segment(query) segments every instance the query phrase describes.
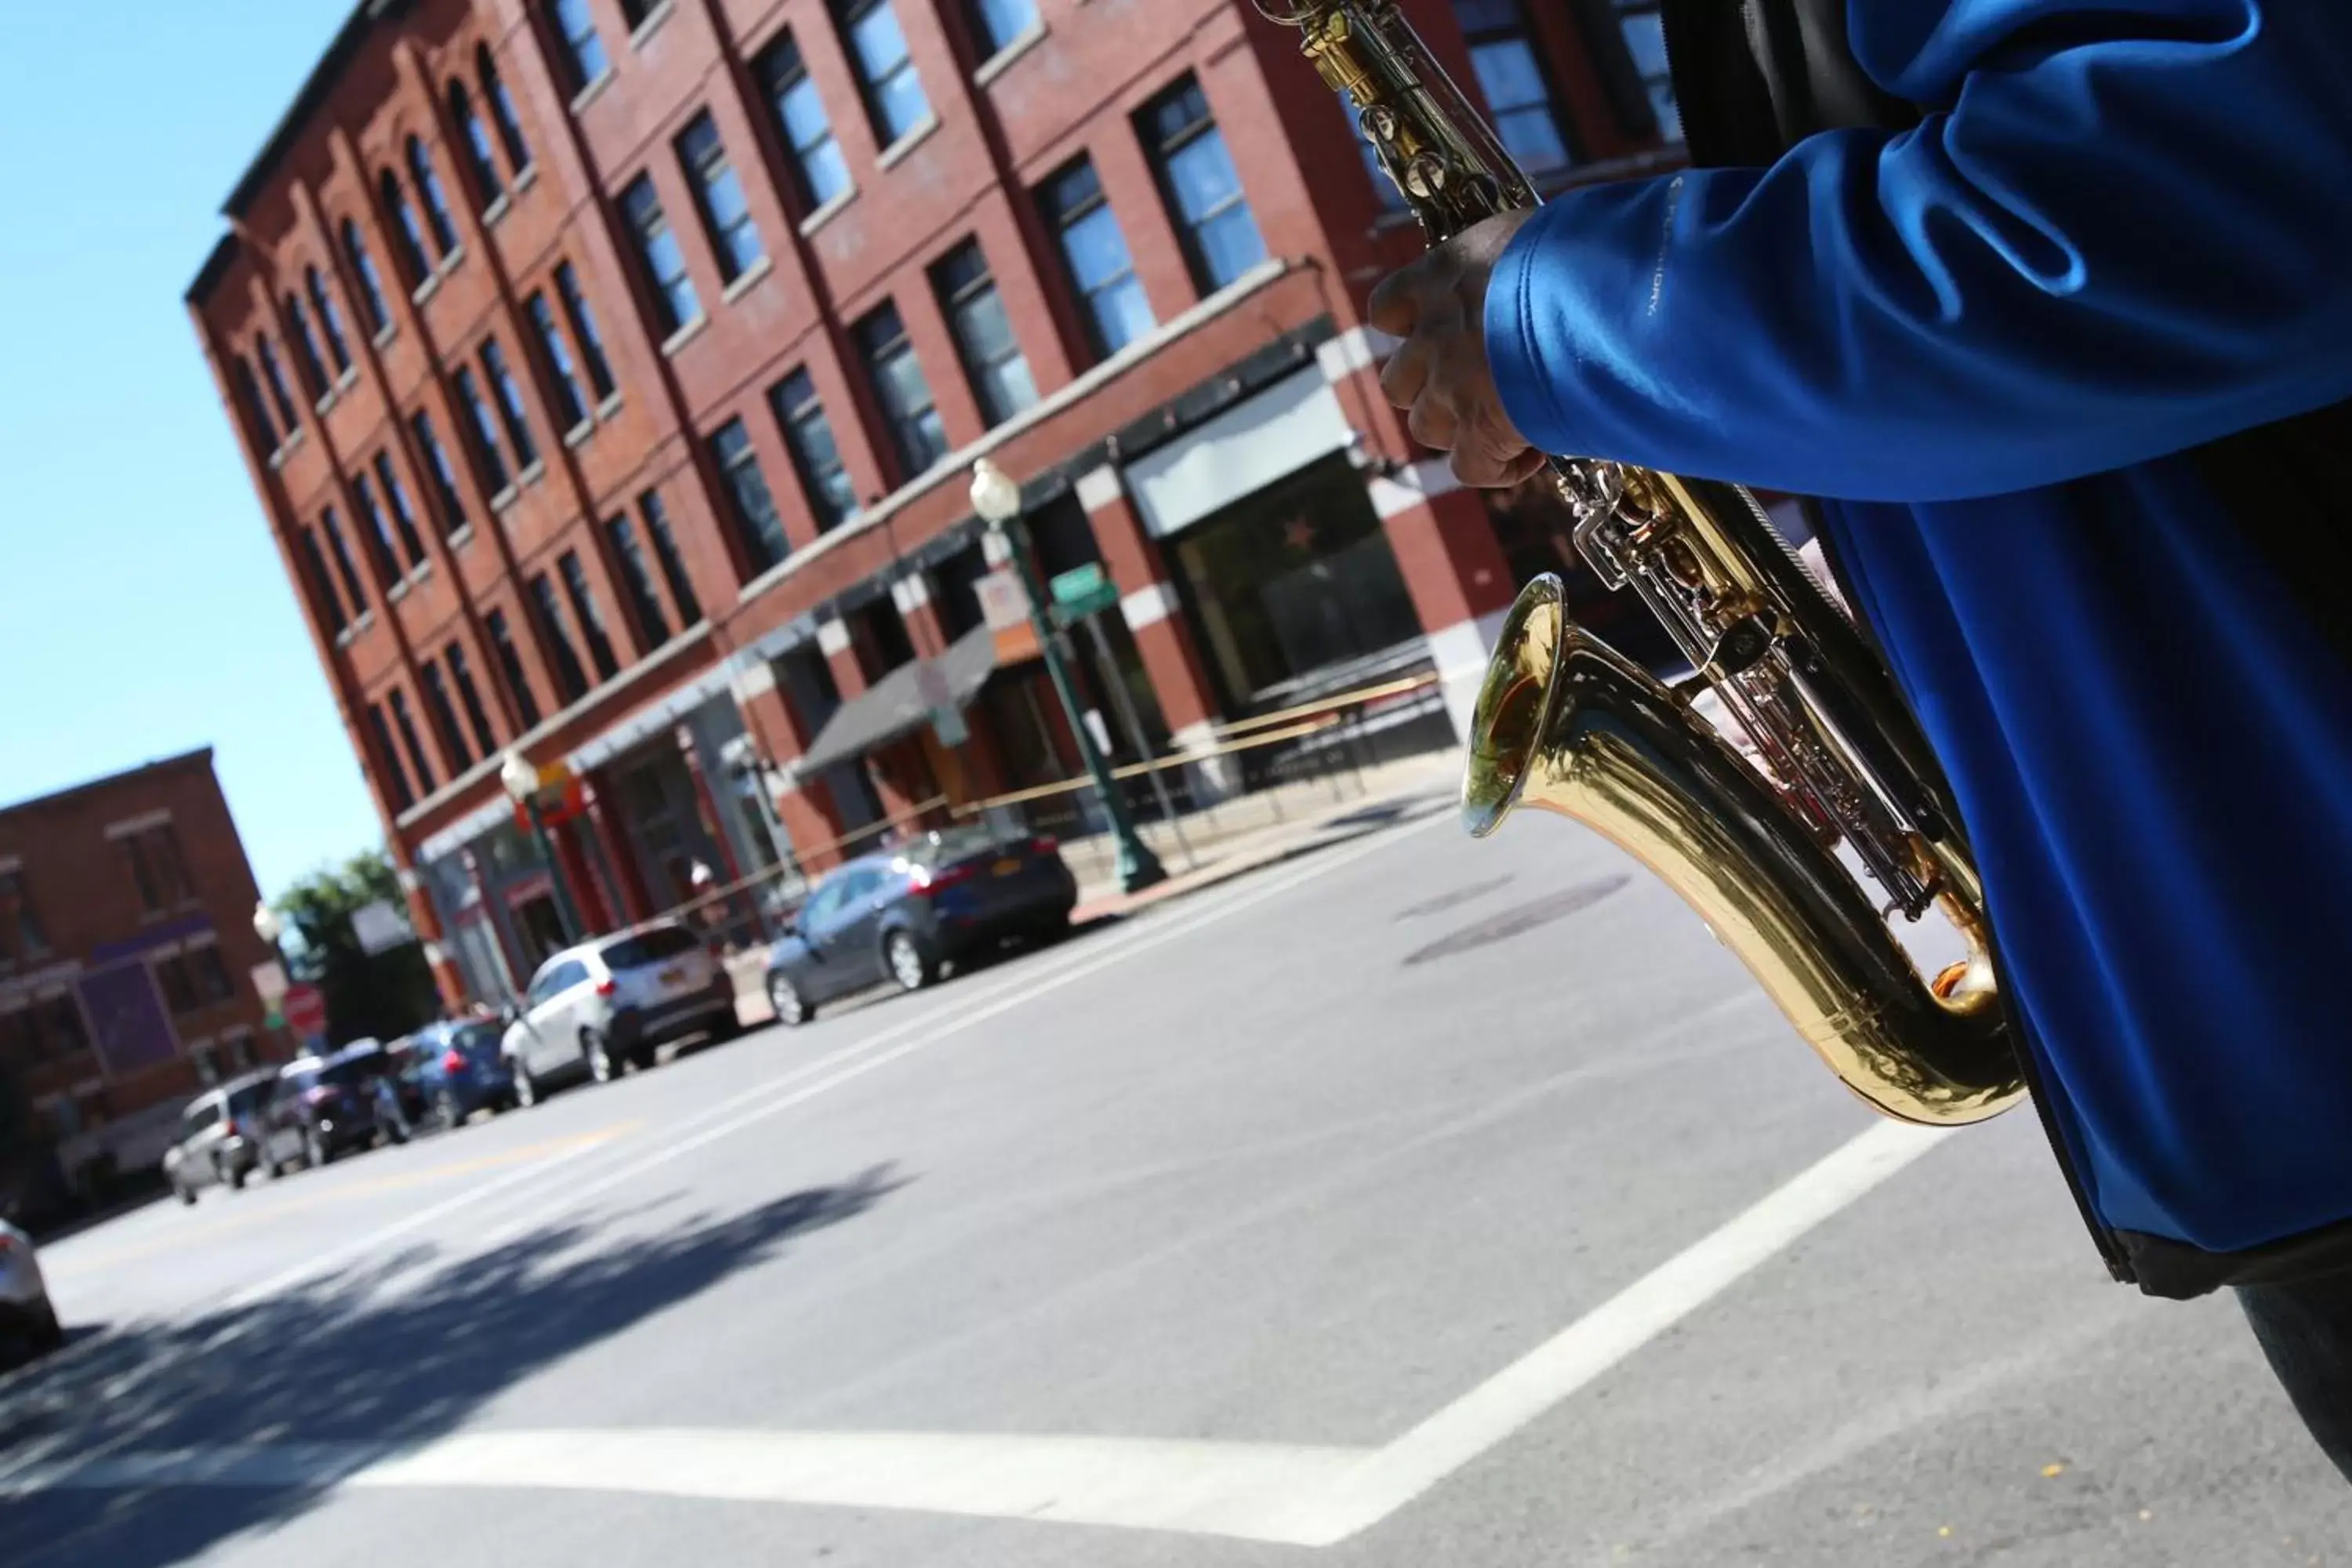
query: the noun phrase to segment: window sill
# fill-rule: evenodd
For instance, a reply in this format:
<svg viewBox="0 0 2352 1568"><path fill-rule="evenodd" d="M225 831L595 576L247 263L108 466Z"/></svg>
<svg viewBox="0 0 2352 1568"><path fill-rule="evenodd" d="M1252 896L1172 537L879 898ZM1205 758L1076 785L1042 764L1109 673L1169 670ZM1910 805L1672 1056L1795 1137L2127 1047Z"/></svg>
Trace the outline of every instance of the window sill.
<svg viewBox="0 0 2352 1568"><path fill-rule="evenodd" d="M397 335L398 329L396 323L388 323L373 336L372 341L373 346L380 352L386 348Z"/></svg>
<svg viewBox="0 0 2352 1568"><path fill-rule="evenodd" d="M446 277L464 260L466 253L464 246L461 240L445 254L436 268L436 278Z"/></svg>
<svg viewBox="0 0 2352 1568"><path fill-rule="evenodd" d="M660 0L629 35L629 42L633 51L642 51L649 38L669 16L673 8L672 0Z"/></svg>
<svg viewBox="0 0 2352 1568"><path fill-rule="evenodd" d="M433 574L432 563L428 560L418 563L411 570L407 579L408 584L420 584L429 578Z"/></svg>
<svg viewBox="0 0 2352 1568"><path fill-rule="evenodd" d="M268 458L269 466L274 469L280 469L300 445L304 437L304 430L298 426L273 451Z"/></svg>
<svg viewBox="0 0 2352 1568"><path fill-rule="evenodd" d="M494 227L507 216L511 205L511 193L503 192L484 207L480 215L480 222L485 228Z"/></svg>
<svg viewBox="0 0 2352 1568"><path fill-rule="evenodd" d="M709 317L705 313L699 314L673 331L660 345L660 353L666 357L674 357L677 353L709 326Z"/></svg>
<svg viewBox="0 0 2352 1568"><path fill-rule="evenodd" d="M721 296L723 303L731 304L753 288L772 270L772 261L763 255L725 287Z"/></svg>
<svg viewBox="0 0 2352 1568"><path fill-rule="evenodd" d="M607 89L614 79L615 72L609 67L574 94L570 102L570 111L576 117Z"/></svg>
<svg viewBox="0 0 2352 1568"><path fill-rule="evenodd" d="M510 482L490 498L489 503L495 511L502 512L510 508L520 496L520 485Z"/></svg>
<svg viewBox="0 0 2352 1568"><path fill-rule="evenodd" d="M522 469L518 476L519 486L525 488L534 487L543 479L546 472L544 459L536 459Z"/></svg>
<svg viewBox="0 0 2352 1568"><path fill-rule="evenodd" d="M358 367L354 364L347 367L337 377L335 387L338 392L347 392L356 385L360 378Z"/></svg>
<svg viewBox="0 0 2352 1568"><path fill-rule="evenodd" d="M442 280L442 275L437 271L429 275L412 290L412 301L421 306L436 292Z"/></svg>
<svg viewBox="0 0 2352 1568"><path fill-rule="evenodd" d="M940 121L935 112L928 112L924 119L899 137L877 156L877 167L886 171L896 166L940 128Z"/></svg>
<svg viewBox="0 0 2352 1568"><path fill-rule="evenodd" d="M598 426L592 416L583 418L562 437L564 447L576 450L593 436Z"/></svg>
<svg viewBox="0 0 2352 1568"><path fill-rule="evenodd" d="M1019 58L1035 47L1048 33L1047 26L1041 16L1021 33L977 68L971 78L976 86L986 87Z"/></svg>
<svg viewBox="0 0 2352 1568"><path fill-rule="evenodd" d="M462 552L469 546L474 537L474 531L469 522L450 532L446 537L446 544L452 552Z"/></svg>
<svg viewBox="0 0 2352 1568"><path fill-rule="evenodd" d="M617 389L597 405L594 411L594 416L600 423L608 422L620 412L624 402L622 394Z"/></svg>
<svg viewBox="0 0 2352 1568"><path fill-rule="evenodd" d="M804 238L811 237L856 198L859 192L854 183L809 213L798 225L798 232Z"/></svg>
<svg viewBox="0 0 2352 1568"><path fill-rule="evenodd" d="M313 403L314 413L321 418L325 417L339 401L339 394L335 388L331 387Z"/></svg>
<svg viewBox="0 0 2352 1568"><path fill-rule="evenodd" d="M411 583L404 579L394 583L384 591L387 601L395 604L404 599L409 593Z"/></svg>
<svg viewBox="0 0 2352 1568"><path fill-rule="evenodd" d="M524 165L515 174L511 189L514 195L518 197L537 181L537 164L533 162Z"/></svg>

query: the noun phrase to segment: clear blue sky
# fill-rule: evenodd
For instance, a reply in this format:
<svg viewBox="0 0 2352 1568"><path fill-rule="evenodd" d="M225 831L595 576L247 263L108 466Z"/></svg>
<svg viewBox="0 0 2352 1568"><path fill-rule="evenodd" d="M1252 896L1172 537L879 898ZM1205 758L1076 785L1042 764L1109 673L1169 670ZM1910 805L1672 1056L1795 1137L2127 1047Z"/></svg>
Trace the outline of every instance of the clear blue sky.
<svg viewBox="0 0 2352 1568"><path fill-rule="evenodd" d="M152 1L132 7L79 5L13 6L0 63L0 803L209 743L261 888L271 896L310 868L381 842L381 830L181 298L222 229L221 203L352 6L352 0L248 0L216 7Z"/></svg>

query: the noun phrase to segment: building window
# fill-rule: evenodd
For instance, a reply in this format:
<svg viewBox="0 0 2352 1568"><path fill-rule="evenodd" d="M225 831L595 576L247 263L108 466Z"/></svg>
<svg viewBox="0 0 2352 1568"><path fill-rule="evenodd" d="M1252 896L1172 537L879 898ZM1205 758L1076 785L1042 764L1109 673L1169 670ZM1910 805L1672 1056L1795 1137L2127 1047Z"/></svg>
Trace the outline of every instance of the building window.
<svg viewBox="0 0 2352 1568"><path fill-rule="evenodd" d="M1038 398L1034 378L1016 339L978 242L969 238L946 256L932 269L933 283L949 321L968 375L989 426L993 427L1033 405Z"/></svg>
<svg viewBox="0 0 2352 1568"><path fill-rule="evenodd" d="M294 345L299 374L304 388L313 399L323 397L330 382L308 316L298 296L290 291L283 298L283 306L289 327L289 340Z"/></svg>
<svg viewBox="0 0 2352 1568"><path fill-rule="evenodd" d="M132 876L145 910L152 914L164 913L193 899L194 890L188 875L173 824L167 821L124 836L122 840Z"/></svg>
<svg viewBox="0 0 2352 1568"><path fill-rule="evenodd" d="M341 223L341 240L348 260L360 283L362 306L372 333L382 333L391 326L391 319L381 277L353 220L347 217Z"/></svg>
<svg viewBox="0 0 2352 1568"><path fill-rule="evenodd" d="M639 510L673 601L684 624L689 626L704 620L704 615L667 515L666 509L657 493L649 489L640 497Z"/></svg>
<svg viewBox="0 0 2352 1568"><path fill-rule="evenodd" d="M533 163L512 98L497 68L488 47L478 44L476 54L477 75L483 96L488 101L509 162L518 180Z"/></svg>
<svg viewBox="0 0 2352 1568"><path fill-rule="evenodd" d="M551 9L564 47L564 57L570 68L569 85L576 94L608 73L611 66L586 0L552 0Z"/></svg>
<svg viewBox="0 0 2352 1568"><path fill-rule="evenodd" d="M393 465L388 449L379 451L373 460L374 473L391 507L393 519L404 553L412 568L426 564L427 557L410 501Z"/></svg>
<svg viewBox="0 0 2352 1568"><path fill-rule="evenodd" d="M436 787L435 773L415 724L404 691L395 688L389 692L387 700L394 725L401 739L405 755L423 793L429 795Z"/></svg>
<svg viewBox="0 0 2352 1568"><path fill-rule="evenodd" d="M193 951L188 956L201 1000L208 1005L231 1001L236 995L235 985L223 961L217 944L207 944Z"/></svg>
<svg viewBox="0 0 2352 1568"><path fill-rule="evenodd" d="M707 111L697 116L675 142L723 279L731 283L763 258L763 248L740 180L729 160L711 116Z"/></svg>
<svg viewBox="0 0 2352 1568"><path fill-rule="evenodd" d="M340 578L344 587L355 619L367 611L369 601L335 510L331 506L324 509L321 514L321 524Z"/></svg>
<svg viewBox="0 0 2352 1568"><path fill-rule="evenodd" d="M846 194L851 184L846 165L815 85L809 76L793 37L788 33L779 37L759 58L755 67L762 89L770 100L791 153L803 205L812 211Z"/></svg>
<svg viewBox="0 0 2352 1568"><path fill-rule="evenodd" d="M287 437L290 440L300 426L296 406L271 340L266 332L257 335L256 354Z"/></svg>
<svg viewBox="0 0 2352 1568"><path fill-rule="evenodd" d="M257 449L273 453L278 448L278 438L249 364L242 356L231 356L230 374L239 409L248 427L248 435Z"/></svg>
<svg viewBox="0 0 2352 1568"><path fill-rule="evenodd" d="M878 141L887 146L910 132L929 116L929 109L891 0L848 0L841 5L841 18L849 37L852 59Z"/></svg>
<svg viewBox="0 0 2352 1568"><path fill-rule="evenodd" d="M600 679L609 680L619 673L619 663L577 552L567 551L560 557L558 564L566 593Z"/></svg>
<svg viewBox="0 0 2352 1568"><path fill-rule="evenodd" d="M367 710L370 728L375 749L379 781L386 786L389 800L395 814L405 811L414 803L415 797L406 774L402 766L390 728L380 706L371 703Z"/></svg>
<svg viewBox="0 0 2352 1568"><path fill-rule="evenodd" d="M152 968L161 992L172 1014L176 1017L193 1011L200 1005L189 966L182 955L174 954L156 962Z"/></svg>
<svg viewBox="0 0 2352 1568"><path fill-rule="evenodd" d="M681 247L667 223L649 175L642 174L625 190L621 208L655 293L657 317L666 334L673 333L701 315L698 300L688 272Z"/></svg>
<svg viewBox="0 0 2352 1568"><path fill-rule="evenodd" d="M1516 162L1532 177L1559 171L1570 165L1566 137L1545 70L1518 0L1454 0L1454 13L1462 31L1496 133Z"/></svg>
<svg viewBox="0 0 2352 1568"><path fill-rule="evenodd" d="M306 288L337 374L347 372L352 364L343 323L339 310L318 269L312 267L306 268Z"/></svg>
<svg viewBox="0 0 2352 1568"><path fill-rule="evenodd" d="M970 0L969 9L975 32L989 55L1001 51L1039 25L1034 0Z"/></svg>
<svg viewBox="0 0 2352 1568"><path fill-rule="evenodd" d="M1198 288L1205 294L1227 285L1266 257L1265 247L1229 153L1198 82L1189 76L1143 110L1139 129L1168 202L1174 210L1181 240Z"/></svg>
<svg viewBox="0 0 2352 1568"><path fill-rule="evenodd" d="M452 374L453 385L467 414L467 428L470 431L469 450L483 488L497 498L509 489L513 480L500 447L498 423L468 367L459 366Z"/></svg>
<svg viewBox="0 0 2352 1568"><path fill-rule="evenodd" d="M13 966L35 963L47 956L51 949L33 907L21 868L14 868L0 872L0 962Z"/></svg>
<svg viewBox="0 0 2352 1568"><path fill-rule="evenodd" d="M404 575L399 565L393 537L368 476L364 472L352 475L351 481L352 491L364 524L363 542L377 572L379 584L389 586Z"/></svg>
<svg viewBox="0 0 2352 1568"><path fill-rule="evenodd" d="M1658 134L1668 142L1681 142L1683 136L1679 110L1674 96L1658 0L1613 0L1620 32L1635 72L1643 85Z"/></svg>
<svg viewBox="0 0 2352 1568"><path fill-rule="evenodd" d="M950 448L926 380L895 306L886 303L856 325L856 337L887 418L894 447L903 469L902 478L912 479L940 460Z"/></svg>
<svg viewBox="0 0 2352 1568"><path fill-rule="evenodd" d="M442 510L445 522L445 533L453 533L465 525L465 510L451 462L436 434L428 413L421 409L411 416L411 428L425 457L437 502Z"/></svg>
<svg viewBox="0 0 2352 1568"><path fill-rule="evenodd" d="M532 692L520 651L514 641L504 611L493 607L484 617L485 629L492 644L494 655L517 712L526 729L537 726L541 720L541 711Z"/></svg>
<svg viewBox="0 0 2352 1568"><path fill-rule="evenodd" d="M475 110L470 94L462 80L453 79L448 85L448 110L461 130L467 156L467 165L478 204L485 208L505 195L505 187L495 159L489 131Z"/></svg>
<svg viewBox="0 0 2352 1568"><path fill-rule="evenodd" d="M1081 158L1051 179L1041 191L1041 204L1048 224L1055 230L1066 266L1084 308L1089 339L1097 355L1112 354L1156 327L1156 318L1133 268L1129 249L1089 159Z"/></svg>
<svg viewBox="0 0 2352 1568"><path fill-rule="evenodd" d="M349 622L329 573L326 558L320 545L315 530L305 524L300 531L298 545L305 581L309 587L318 619L326 626L331 636L339 635L347 628Z"/></svg>
<svg viewBox="0 0 2352 1568"><path fill-rule="evenodd" d="M725 482L738 536L753 564L753 575L772 566L788 555L791 546L741 419L731 419L711 437L711 452Z"/></svg>
<svg viewBox="0 0 2352 1568"><path fill-rule="evenodd" d="M571 262L560 262L554 269L555 281L572 331L580 342L590 381L600 403L614 395L616 385L594 319Z"/></svg>
<svg viewBox="0 0 2352 1568"><path fill-rule="evenodd" d="M480 752L486 757L495 753L498 745L496 732L482 700L462 645L453 641L446 648L445 658L467 720Z"/></svg>
<svg viewBox="0 0 2352 1568"><path fill-rule="evenodd" d="M629 518L618 514L606 521L606 530L620 567L620 579L632 612L651 646L657 647L668 641L670 632L656 592L651 566Z"/></svg>
<svg viewBox="0 0 2352 1568"><path fill-rule="evenodd" d="M534 292L526 303L526 310L534 331L541 363L556 393L557 409L568 431L586 424L591 416L580 385L574 363L564 342L552 309L543 293Z"/></svg>
<svg viewBox="0 0 2352 1568"><path fill-rule="evenodd" d="M444 193L429 155L420 139L412 135L406 142L406 157L412 178L424 203L426 219L438 255L446 259L457 247L458 240Z"/></svg>
<svg viewBox="0 0 2352 1568"><path fill-rule="evenodd" d="M501 345L493 338L485 340L480 354L481 363L496 394L508 434L526 476L538 464L539 458L528 422L520 387L503 355Z"/></svg>
<svg viewBox="0 0 2352 1568"><path fill-rule="evenodd" d="M770 391L771 405L782 430L798 474L822 532L839 523L855 510L857 498L812 380L805 369L795 370Z"/></svg>
<svg viewBox="0 0 2352 1568"><path fill-rule="evenodd" d="M382 202L393 222L397 260L404 281L413 289L420 287L430 272L423 230L405 192L392 171L386 168L380 176L379 188Z"/></svg>
<svg viewBox="0 0 2352 1568"><path fill-rule="evenodd" d="M419 680L430 721L454 771L461 772L472 765L472 758L438 665L426 661L419 669Z"/></svg>
<svg viewBox="0 0 2352 1568"><path fill-rule="evenodd" d="M544 573L531 578L529 588L542 633L553 655L559 693L565 705L580 700L590 690L586 672L565 628L552 584Z"/></svg>

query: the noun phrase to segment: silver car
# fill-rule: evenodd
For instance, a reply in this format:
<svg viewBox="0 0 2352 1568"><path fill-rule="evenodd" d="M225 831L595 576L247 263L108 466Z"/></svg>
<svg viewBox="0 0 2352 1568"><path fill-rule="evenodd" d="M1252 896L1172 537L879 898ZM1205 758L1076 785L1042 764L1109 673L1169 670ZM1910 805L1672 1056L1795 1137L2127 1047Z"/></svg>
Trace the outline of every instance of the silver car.
<svg viewBox="0 0 2352 1568"><path fill-rule="evenodd" d="M536 974L501 1043L519 1105L532 1105L552 1080L577 1076L607 1082L626 1066L649 1067L659 1044L703 1031L722 1041L740 1032L733 980L697 934L675 921L664 921L563 950L550 957Z"/></svg>
<svg viewBox="0 0 2352 1568"><path fill-rule="evenodd" d="M29 1236L5 1221L0 1221L0 1365L10 1364L13 1358L52 1351L63 1342L63 1330L47 1295L45 1281Z"/></svg>

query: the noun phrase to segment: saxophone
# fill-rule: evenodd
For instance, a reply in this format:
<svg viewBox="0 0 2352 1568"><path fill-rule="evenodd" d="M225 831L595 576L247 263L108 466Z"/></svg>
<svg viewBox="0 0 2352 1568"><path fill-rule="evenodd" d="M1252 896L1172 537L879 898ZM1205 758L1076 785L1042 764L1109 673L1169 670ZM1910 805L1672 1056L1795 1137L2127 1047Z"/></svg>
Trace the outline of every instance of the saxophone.
<svg viewBox="0 0 2352 1568"><path fill-rule="evenodd" d="M1565 816L1603 835L1658 875L1699 914L1845 1086L1883 1115L1937 1127L1979 1122L2013 1106L2025 1089L1993 973L1980 881L1943 774L1887 670L1741 488L1598 460L1552 458L1549 470L1572 511L1578 552L1610 591L1632 590L1668 630L1696 674L1672 688L1573 624L1557 575L1528 583L1506 617L1474 711L1463 793L1464 825L1483 839L1522 805ZM1493 131L1438 65L1391 0L1253 0L1266 20L1299 30L1302 50L1331 89L1354 100L1361 131L1433 245L1496 213L1538 205L1538 195ZM1916 922L1933 910L1958 934L1962 956L1927 979L1889 921ZM1754 749L1751 763L1693 705L1709 691Z"/></svg>

